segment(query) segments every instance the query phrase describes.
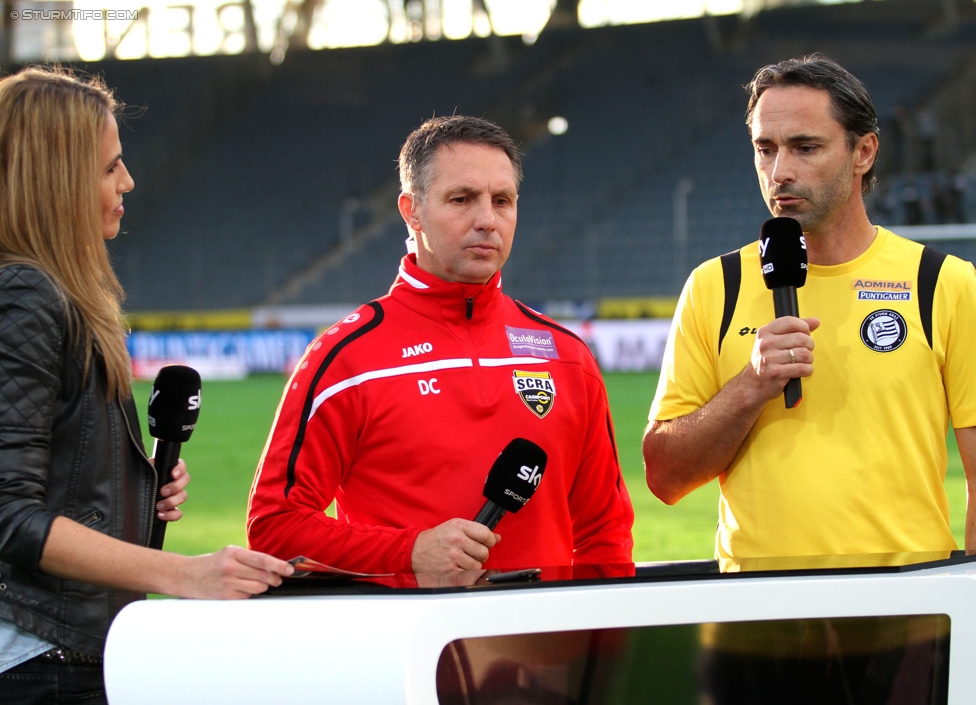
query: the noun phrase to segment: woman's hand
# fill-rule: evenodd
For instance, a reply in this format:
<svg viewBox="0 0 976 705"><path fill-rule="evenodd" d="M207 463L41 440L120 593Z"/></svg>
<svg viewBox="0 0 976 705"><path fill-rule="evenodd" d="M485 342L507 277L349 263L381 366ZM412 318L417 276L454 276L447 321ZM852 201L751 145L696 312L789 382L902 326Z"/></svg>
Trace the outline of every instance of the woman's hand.
<svg viewBox="0 0 976 705"><path fill-rule="evenodd" d="M186 490L191 478L187 470L185 463L181 458L171 472L172 480L163 486L160 491L163 499L156 503L156 510L158 518L164 521L178 521L183 515L179 506L185 502L188 496ZM151 461L155 465L154 457Z"/></svg>

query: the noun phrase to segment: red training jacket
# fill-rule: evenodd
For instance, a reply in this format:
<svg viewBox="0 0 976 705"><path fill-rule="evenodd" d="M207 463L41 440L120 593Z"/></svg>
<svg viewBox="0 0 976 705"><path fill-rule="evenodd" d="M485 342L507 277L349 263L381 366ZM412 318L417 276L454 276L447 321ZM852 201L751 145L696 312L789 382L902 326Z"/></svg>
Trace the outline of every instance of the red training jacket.
<svg viewBox="0 0 976 705"><path fill-rule="evenodd" d="M248 508L247 532L250 547L286 559L303 555L343 569L374 573L410 571L412 547L419 532L455 517L473 519L484 503L483 486L492 462L514 437L536 442L549 455L545 473L533 497L519 512L506 514L495 529L502 537L483 567L510 569L539 566L631 562L633 510L619 467L607 397L600 372L588 347L572 333L502 293L500 272L484 285L449 283L417 268L414 255L406 256L388 295L361 307L322 334L306 352L287 385L253 483ZM338 520L324 513L335 497Z"/></svg>

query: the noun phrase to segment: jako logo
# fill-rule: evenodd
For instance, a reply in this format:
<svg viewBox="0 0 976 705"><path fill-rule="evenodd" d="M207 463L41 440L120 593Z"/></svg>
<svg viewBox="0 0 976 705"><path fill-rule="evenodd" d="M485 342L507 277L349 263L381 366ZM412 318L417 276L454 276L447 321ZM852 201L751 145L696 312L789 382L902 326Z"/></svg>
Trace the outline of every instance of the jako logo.
<svg viewBox="0 0 976 705"><path fill-rule="evenodd" d="M432 351L433 347L428 341L424 343L408 347L402 348L402 358L406 358L419 355L424 353L428 353Z"/></svg>
<svg viewBox="0 0 976 705"><path fill-rule="evenodd" d="M531 484L537 488L542 475L537 466L531 468L523 465L520 469L518 475L519 479Z"/></svg>

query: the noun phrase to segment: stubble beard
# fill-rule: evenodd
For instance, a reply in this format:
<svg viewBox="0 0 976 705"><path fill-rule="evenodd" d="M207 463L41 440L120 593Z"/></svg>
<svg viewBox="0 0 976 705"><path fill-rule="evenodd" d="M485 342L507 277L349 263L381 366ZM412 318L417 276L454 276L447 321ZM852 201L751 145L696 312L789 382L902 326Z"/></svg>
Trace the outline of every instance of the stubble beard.
<svg viewBox="0 0 976 705"><path fill-rule="evenodd" d="M843 210L844 205L849 201L853 188L852 183L846 178L849 174L849 170L845 169L818 187L810 188L799 187L777 188L767 194L767 206L772 215L779 217L791 217L798 221L804 233L816 233L833 220L834 216ZM798 206L779 206L773 198L785 195L804 199Z"/></svg>

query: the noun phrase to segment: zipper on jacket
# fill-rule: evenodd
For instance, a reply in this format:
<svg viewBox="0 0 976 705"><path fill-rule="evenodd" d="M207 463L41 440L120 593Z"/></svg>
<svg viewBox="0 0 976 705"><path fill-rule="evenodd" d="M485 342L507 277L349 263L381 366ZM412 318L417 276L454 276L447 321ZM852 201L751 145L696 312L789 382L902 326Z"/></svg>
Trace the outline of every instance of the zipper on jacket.
<svg viewBox="0 0 976 705"><path fill-rule="evenodd" d="M475 296L465 298L465 318L467 322L464 327L466 329L468 341L472 355L471 357L482 401L487 403L490 399L490 396L480 361L478 348L475 344L471 329Z"/></svg>
<svg viewBox="0 0 976 705"><path fill-rule="evenodd" d="M87 515L75 521L83 526L90 527L96 523L101 520L102 516L96 509Z"/></svg>
<svg viewBox="0 0 976 705"><path fill-rule="evenodd" d="M124 405L119 400L119 409L126 426L130 441L137 449L140 454L152 468L154 481L149 502L152 509L152 514L155 518L155 501L156 489L159 485L159 476L155 467L150 461L141 443L136 442ZM149 521L149 529L145 545L147 548L151 546L154 521Z"/></svg>

